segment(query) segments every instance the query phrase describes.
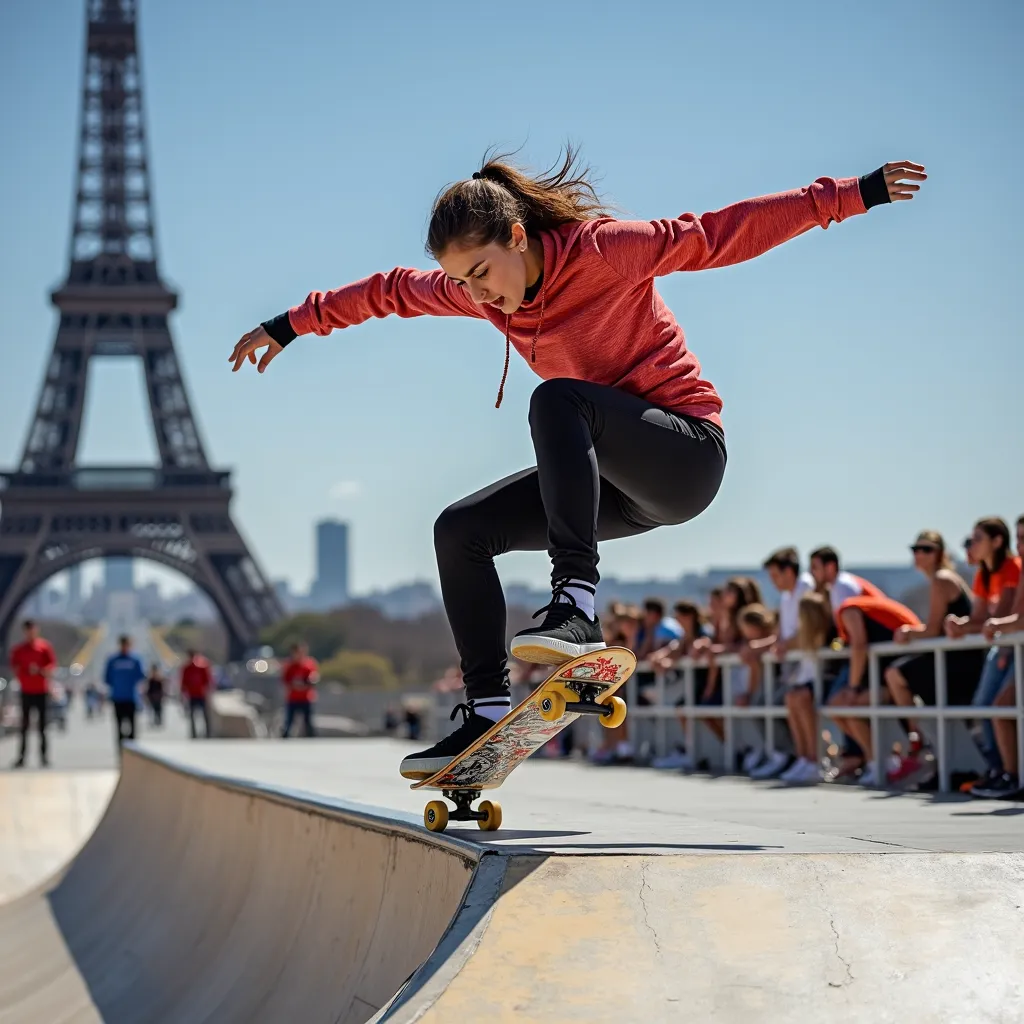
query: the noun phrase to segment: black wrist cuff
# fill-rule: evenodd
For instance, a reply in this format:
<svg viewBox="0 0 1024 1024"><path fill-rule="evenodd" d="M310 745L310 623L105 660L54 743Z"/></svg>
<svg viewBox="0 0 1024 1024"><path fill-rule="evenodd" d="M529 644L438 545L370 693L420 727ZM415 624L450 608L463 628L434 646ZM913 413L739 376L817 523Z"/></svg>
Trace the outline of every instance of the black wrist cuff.
<svg viewBox="0 0 1024 1024"><path fill-rule="evenodd" d="M264 322L261 325L270 337L282 347L286 346L298 336L290 322L288 311Z"/></svg>
<svg viewBox="0 0 1024 1024"><path fill-rule="evenodd" d="M868 209L878 205L891 202L884 176L884 169L881 167L876 170L859 178L859 187L864 205Z"/></svg>

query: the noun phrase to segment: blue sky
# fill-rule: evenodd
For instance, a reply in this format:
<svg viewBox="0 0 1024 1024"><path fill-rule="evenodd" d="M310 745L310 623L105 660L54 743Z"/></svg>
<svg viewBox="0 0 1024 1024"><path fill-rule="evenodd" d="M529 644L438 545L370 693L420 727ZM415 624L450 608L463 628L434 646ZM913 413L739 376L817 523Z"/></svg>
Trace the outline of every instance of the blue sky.
<svg viewBox="0 0 1024 1024"><path fill-rule="evenodd" d="M959 540L977 516L1024 512L1019 470L1022 426L1022 163L1024 4L1011 0L981 4L908 0L898 5L525 1L517 5L339 4L334 0L179 0L174 5L141 0L141 41L162 271L183 297L171 324L213 462L235 471L235 516L270 574L304 586L312 573L313 520L331 514L353 523L352 579L357 590L433 575L433 518L449 501L533 461L525 413L535 379L526 364L514 361L502 410L492 408L503 357L502 336L484 323L445 320L376 321L326 339L299 339L265 376L229 374L226 356L240 333L318 290L397 265L428 266L422 247L430 200L441 185L470 173L489 144L524 145L523 160L546 167L567 136L581 143L606 192L630 216L645 218L708 211L746 197L871 170L889 159L925 162L931 177L919 199L810 234L741 267L664 279L658 285L722 396L731 462L720 497L697 522L602 548L605 574L671 577L702 566L756 562L780 543L834 544L852 561L902 560L916 530L929 525ZM9 0L0 7L0 239L0 465L17 460L56 325L46 292L65 273L83 42L83 6L78 0ZM95 368L82 461L145 462L153 453L136 366L107 363ZM505 579L546 580L546 557L526 553L501 560Z"/></svg>

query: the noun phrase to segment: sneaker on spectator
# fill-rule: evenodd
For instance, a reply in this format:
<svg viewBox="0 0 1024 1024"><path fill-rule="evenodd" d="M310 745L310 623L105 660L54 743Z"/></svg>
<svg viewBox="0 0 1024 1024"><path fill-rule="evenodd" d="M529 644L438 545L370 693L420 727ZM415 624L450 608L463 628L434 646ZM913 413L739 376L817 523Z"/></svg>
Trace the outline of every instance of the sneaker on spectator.
<svg viewBox="0 0 1024 1024"><path fill-rule="evenodd" d="M656 758L651 761L651 768L665 770L671 770L692 771L694 767L694 762L691 756L681 748L677 748L673 752L661 757Z"/></svg>
<svg viewBox="0 0 1024 1024"><path fill-rule="evenodd" d="M757 767L761 764L765 757L765 753L763 749L759 748L749 748L743 756L741 767L743 773L748 775Z"/></svg>
<svg viewBox="0 0 1024 1024"><path fill-rule="evenodd" d="M806 766L811 763L807 759L800 757L793 761L786 771L782 772L779 776L779 780L786 783L794 783L802 781L802 776Z"/></svg>
<svg viewBox="0 0 1024 1024"><path fill-rule="evenodd" d="M773 778L781 774L794 763L790 755L780 751L772 750L763 761L749 772L750 778L754 780L765 780Z"/></svg>
<svg viewBox="0 0 1024 1024"><path fill-rule="evenodd" d="M878 786L878 780L876 775L874 762L866 764L858 780L858 785L868 788Z"/></svg>
<svg viewBox="0 0 1024 1024"><path fill-rule="evenodd" d="M964 783L960 786L959 791L966 794L973 794L975 787L984 786L992 783L999 779L1002 775L1002 771L997 769L989 768L982 776Z"/></svg>
<svg viewBox="0 0 1024 1024"><path fill-rule="evenodd" d="M935 758L933 753L925 747L918 751L910 753L900 759L897 767L886 772L886 777L889 784L902 789L914 789L932 780L936 774Z"/></svg>
<svg viewBox="0 0 1024 1024"><path fill-rule="evenodd" d="M984 799L1011 799L1024 794L1024 791L1017 776L1009 773L1004 773L993 781L980 784L975 786L972 791L972 796Z"/></svg>
<svg viewBox="0 0 1024 1024"><path fill-rule="evenodd" d="M784 773L780 776L780 780L790 785L804 785L817 783L823 780L820 766L816 763L804 758L800 758Z"/></svg>

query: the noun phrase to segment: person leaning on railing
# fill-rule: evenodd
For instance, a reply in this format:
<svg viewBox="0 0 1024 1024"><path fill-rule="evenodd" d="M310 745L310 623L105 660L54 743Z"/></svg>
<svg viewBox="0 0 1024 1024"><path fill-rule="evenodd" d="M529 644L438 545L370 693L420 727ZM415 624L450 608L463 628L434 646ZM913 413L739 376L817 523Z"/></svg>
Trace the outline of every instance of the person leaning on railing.
<svg viewBox="0 0 1024 1024"><path fill-rule="evenodd" d="M1003 771L997 778L984 780L972 788L972 795L984 798L1009 798L1021 796L1023 791L1020 782L1020 767L1018 760L1017 723L1012 719L990 719ZM983 633L987 639L994 640L1002 635L1024 631L1024 573L1017 586L1010 615L989 617L983 625ZM1016 702L1016 689L1014 680L1012 648L1004 648L1010 657L1006 678L1001 689L993 702L994 707L1013 707ZM1024 550L1024 514L1017 519L1016 527L1018 552Z"/></svg>
<svg viewBox="0 0 1024 1024"><path fill-rule="evenodd" d="M1009 529L1005 521L997 517L980 519L975 525L972 535L972 552L979 565L973 587L973 606L969 616L948 616L945 622L945 632L951 638L982 633L987 619L1005 617L1010 613L1021 576L1021 559L1013 555ZM988 652L971 704L979 708L991 706L1012 676L1012 650L993 646ZM992 782L1005 772L991 721L983 719L971 733L988 767L988 776L983 782ZM1018 535L1023 537L1018 523Z"/></svg>
<svg viewBox="0 0 1024 1024"><path fill-rule="evenodd" d="M935 531L926 530L921 532L911 546L915 566L930 582L928 619L926 623L900 626L893 635L894 642L907 644L910 640L942 637L947 617L969 616L972 609L971 590L954 568L942 535ZM885 670L884 679L894 703L901 706L913 707L915 695L928 705L936 704L936 654L929 652L900 657ZM946 703L952 705L970 704L984 661L984 652L976 648L948 653L945 657L947 685ZM888 773L888 782L899 785L922 784L935 775L934 758L927 756L930 749L918 724L911 719L908 723L909 749L898 767Z"/></svg>
<svg viewBox="0 0 1024 1024"><path fill-rule="evenodd" d="M870 724L867 720L859 717L844 718L838 710L842 707L865 706L869 703L868 678L869 644L892 641L894 632L904 625L920 625L919 620L913 611L893 599L879 593L861 595L847 599L838 609L837 622L841 639L850 647L849 683L846 688L833 696L829 704L838 711L833 717L839 727L854 738L865 754L865 766L859 781L862 785L873 786L879 783L874 771ZM879 666L884 671L886 664Z"/></svg>

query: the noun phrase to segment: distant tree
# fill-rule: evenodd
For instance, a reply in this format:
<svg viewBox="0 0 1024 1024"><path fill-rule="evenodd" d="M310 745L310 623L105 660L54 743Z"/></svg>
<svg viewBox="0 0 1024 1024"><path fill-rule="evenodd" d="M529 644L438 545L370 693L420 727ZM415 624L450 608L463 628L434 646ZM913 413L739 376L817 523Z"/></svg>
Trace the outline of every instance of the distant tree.
<svg viewBox="0 0 1024 1024"><path fill-rule="evenodd" d="M389 660L382 655L369 651L339 650L334 656L321 663L320 669L321 677L325 682L339 682L349 687L369 689L394 689L398 687L399 681Z"/></svg>

